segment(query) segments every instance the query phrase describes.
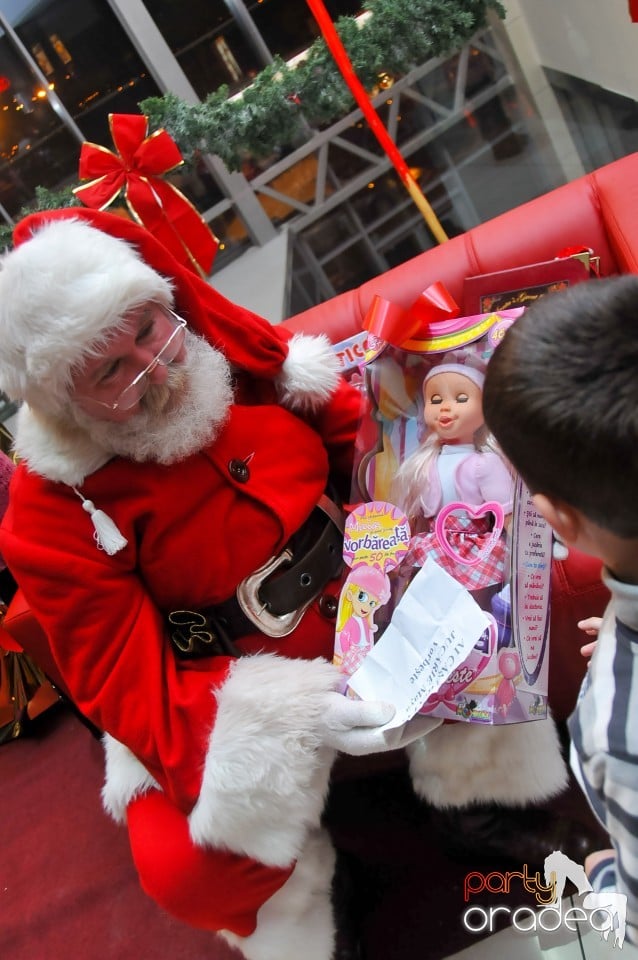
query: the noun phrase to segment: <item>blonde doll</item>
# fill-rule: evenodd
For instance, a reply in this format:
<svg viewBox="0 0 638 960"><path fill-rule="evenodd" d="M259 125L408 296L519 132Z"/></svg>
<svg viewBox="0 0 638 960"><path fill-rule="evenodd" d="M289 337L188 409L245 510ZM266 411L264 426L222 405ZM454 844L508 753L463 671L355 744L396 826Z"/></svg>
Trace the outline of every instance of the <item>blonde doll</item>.
<svg viewBox="0 0 638 960"><path fill-rule="evenodd" d="M430 555L470 591L505 581L505 541L503 536L493 537L494 515L473 516L485 503L501 504L504 516L512 512L513 476L486 430L482 408L482 391L485 367L477 357L461 353L448 353L425 376L423 387L425 438L417 449L400 467L390 497L407 514L414 535L404 563L420 567ZM447 517L444 527L444 536L456 559L452 559L435 530L437 516L444 506L457 502L464 505Z"/></svg>

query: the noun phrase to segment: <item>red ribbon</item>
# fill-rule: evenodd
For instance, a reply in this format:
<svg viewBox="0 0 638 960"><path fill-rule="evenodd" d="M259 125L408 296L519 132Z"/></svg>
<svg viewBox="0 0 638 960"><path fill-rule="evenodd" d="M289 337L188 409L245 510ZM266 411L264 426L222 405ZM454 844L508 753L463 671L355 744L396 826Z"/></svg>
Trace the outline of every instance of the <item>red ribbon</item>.
<svg viewBox="0 0 638 960"><path fill-rule="evenodd" d="M632 22L638 22L638 0L629 0L629 11Z"/></svg>
<svg viewBox="0 0 638 960"><path fill-rule="evenodd" d="M460 310L442 282L438 281L425 289L407 310L376 294L364 320L364 327L381 340L399 347L407 341L414 339L428 339L436 334L436 325L444 321L454 319L460 315Z"/></svg>
<svg viewBox="0 0 638 960"><path fill-rule="evenodd" d="M217 239L196 209L182 193L160 177L182 165L183 159L175 142L164 129L148 136L148 120L144 115L109 114L109 123L116 152L90 142L83 143L80 154L79 179L92 181L73 191L86 206L102 210L109 206L123 190L126 203L134 219L155 236L176 258L181 264L205 276L209 275L218 245Z"/></svg>

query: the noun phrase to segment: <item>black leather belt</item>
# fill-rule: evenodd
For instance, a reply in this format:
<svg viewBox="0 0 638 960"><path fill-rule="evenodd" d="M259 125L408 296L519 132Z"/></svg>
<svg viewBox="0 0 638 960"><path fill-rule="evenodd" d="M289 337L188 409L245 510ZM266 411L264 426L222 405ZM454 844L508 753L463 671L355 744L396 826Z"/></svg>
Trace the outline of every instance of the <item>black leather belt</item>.
<svg viewBox="0 0 638 960"><path fill-rule="evenodd" d="M178 655L188 659L221 654L239 656L240 652L234 641L257 630L270 637L284 637L294 630L308 607L330 580L339 575L342 568L343 518L339 507L325 495L299 530L295 533L282 552L246 578L238 585L235 595L222 603L200 610L173 610L167 616L170 639Z"/></svg>

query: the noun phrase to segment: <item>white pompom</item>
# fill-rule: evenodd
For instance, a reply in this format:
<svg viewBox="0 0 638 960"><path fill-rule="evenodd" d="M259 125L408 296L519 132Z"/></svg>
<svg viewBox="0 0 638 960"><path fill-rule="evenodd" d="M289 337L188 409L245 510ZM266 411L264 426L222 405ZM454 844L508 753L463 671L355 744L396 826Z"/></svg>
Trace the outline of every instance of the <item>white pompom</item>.
<svg viewBox="0 0 638 960"><path fill-rule="evenodd" d="M313 336L297 333L288 342L288 354L283 364L281 372L275 381L281 403L293 411L309 412L317 410L327 403L337 388L340 377L339 362L329 339L324 335Z"/></svg>

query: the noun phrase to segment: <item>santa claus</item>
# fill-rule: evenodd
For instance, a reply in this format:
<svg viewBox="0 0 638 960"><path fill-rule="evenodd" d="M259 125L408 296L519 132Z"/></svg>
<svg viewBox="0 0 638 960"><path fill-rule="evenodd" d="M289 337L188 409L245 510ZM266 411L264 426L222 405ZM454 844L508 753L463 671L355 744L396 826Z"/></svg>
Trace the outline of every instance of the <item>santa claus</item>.
<svg viewBox="0 0 638 960"><path fill-rule="evenodd" d="M420 795L441 808L485 801L521 804L547 797L563 788L566 773L551 720L499 728L450 724L422 717L389 734L383 727L395 712L391 704L353 701L338 694L339 672L331 663L337 603L342 576L339 492L347 491L360 396L340 381L328 340L286 333L221 297L211 286L179 264L148 232L123 218L95 211L69 209L31 215L16 227L14 249L4 257L0 274L0 388L21 404L14 442L20 460L0 538L0 548L50 642L57 667L78 708L104 733L107 774L102 798L109 814L128 825L133 855L144 889L171 913L194 925L220 933L250 960L330 960L335 945L331 890L335 854L320 821L335 753L366 754L408 745L413 785Z"/></svg>

